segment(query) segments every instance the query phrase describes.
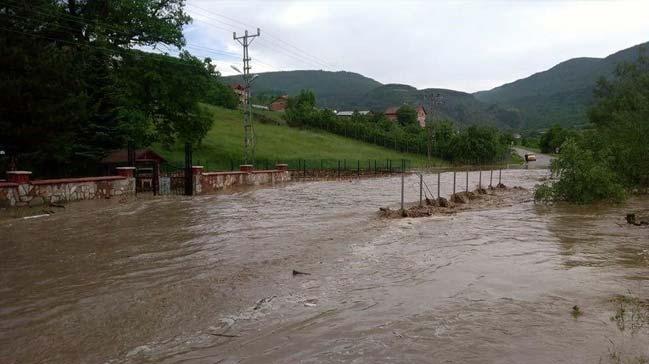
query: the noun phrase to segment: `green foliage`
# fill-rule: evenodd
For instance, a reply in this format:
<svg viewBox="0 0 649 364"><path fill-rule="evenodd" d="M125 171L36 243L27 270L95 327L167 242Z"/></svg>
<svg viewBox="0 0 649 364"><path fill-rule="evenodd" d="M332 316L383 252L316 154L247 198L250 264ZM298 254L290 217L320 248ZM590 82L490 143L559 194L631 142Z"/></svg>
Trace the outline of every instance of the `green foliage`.
<svg viewBox="0 0 649 364"><path fill-rule="evenodd" d="M42 0L8 0L0 4L0 85L3 91L0 95L0 143L19 167L34 170L37 176L96 173L93 168L108 150L125 146L127 140L136 141L142 146L155 140L170 143L177 139L199 141L209 128L209 122L197 106L197 101L207 101L235 108L232 92L219 83L218 74L209 62L204 63L184 52L179 58L150 54L133 50L135 46L155 46L163 44L180 48L185 42L181 28L192 20L184 11L185 0L118 0L114 1L90 0L68 1Z"/></svg>
<svg viewBox="0 0 649 364"><path fill-rule="evenodd" d="M417 110L411 106L407 105L403 105L398 109L396 114L398 123L403 126L407 126L414 125L418 126L417 121Z"/></svg>
<svg viewBox="0 0 649 364"><path fill-rule="evenodd" d="M405 126L398 122L392 122L380 113L361 115L357 112L353 113L351 117L338 117L328 110L319 110L315 108L315 97L312 91L302 91L298 96L289 98L289 103L285 113L285 117L289 126L314 128L324 130L396 150L402 152L422 154L427 154L428 138L430 134L434 138L433 155L437 157L460 163L489 163L499 161L508 157L510 136L499 133L497 129L488 127L471 127L457 133L450 122L441 122L429 125L430 131L421 128L416 121L416 110L414 115L415 121L411 121L413 108L404 108L405 114L409 120Z"/></svg>
<svg viewBox="0 0 649 364"><path fill-rule="evenodd" d="M596 90L596 104L590 111L589 115L597 134L598 142L606 144L593 147L606 148L606 154L611 160L612 167L627 186L649 186L649 122L649 59L643 54L635 64L623 64L618 67L615 80L609 81L601 79Z"/></svg>
<svg viewBox="0 0 649 364"><path fill-rule="evenodd" d="M560 149L562 145L567 139L576 137L576 133L574 130L566 129L562 127L558 124L554 124L548 131L541 136L539 141L539 145L541 152L546 153L557 153Z"/></svg>
<svg viewBox="0 0 649 364"><path fill-rule="evenodd" d="M561 179L551 186L544 186L537 195L538 200L560 200L578 203L588 203L600 200L622 201L625 197L625 189L649 186L649 146L647 142L649 135L649 60L642 54L636 64L621 64L616 71L614 80L600 80L595 93L597 102L588 113L594 128L584 131L578 141L570 139L563 144L561 156L552 164L553 172Z"/></svg>
<svg viewBox="0 0 649 364"><path fill-rule="evenodd" d="M483 126L471 126L457 134L452 138L451 145L454 160L460 162L468 164L482 164L494 161L504 157L509 150L509 145L507 142L507 138L502 136L497 129Z"/></svg>
<svg viewBox="0 0 649 364"><path fill-rule="evenodd" d="M547 184L539 187L535 193L535 199L542 202L555 201L564 201L581 204L585 204L603 200L618 202L625 200L625 190L618 177L610 167L608 161L591 150L583 148L574 139L570 139L563 144L561 155L552 162L552 172L560 179L551 185Z"/></svg>
<svg viewBox="0 0 649 364"><path fill-rule="evenodd" d="M147 145L156 140L169 145L177 139L184 141L196 143L206 134L211 125L211 119L206 116L198 105L198 101L213 90L214 76L201 61L186 52L180 54L180 63L167 62L167 56L132 51L124 54L118 69L118 86L120 98L119 118L120 126L137 145Z"/></svg>

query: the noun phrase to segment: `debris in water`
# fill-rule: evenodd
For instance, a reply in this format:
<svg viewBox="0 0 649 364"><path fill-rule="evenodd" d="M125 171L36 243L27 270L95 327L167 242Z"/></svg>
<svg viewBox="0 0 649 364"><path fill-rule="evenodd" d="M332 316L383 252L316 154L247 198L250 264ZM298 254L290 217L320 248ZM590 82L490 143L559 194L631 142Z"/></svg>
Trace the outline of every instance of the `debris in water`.
<svg viewBox="0 0 649 364"><path fill-rule="evenodd" d="M583 313L580 309L578 305L576 305L572 307L572 309L571 313L573 317L575 319L582 315Z"/></svg>
<svg viewBox="0 0 649 364"><path fill-rule="evenodd" d="M636 226L649 225L649 217L645 217L636 215L636 213L628 213L626 216L626 220L628 224L634 225Z"/></svg>
<svg viewBox="0 0 649 364"><path fill-rule="evenodd" d="M230 334L218 333L211 333L211 332L207 334L209 334L213 336L223 337L230 338L237 338L241 336L237 335Z"/></svg>
<svg viewBox="0 0 649 364"><path fill-rule="evenodd" d="M264 304L269 303L277 296L270 296L272 297L268 297L260 299L255 305L253 309L254 310L259 310Z"/></svg>
<svg viewBox="0 0 649 364"><path fill-rule="evenodd" d="M310 273L302 272L295 270L293 270L292 273L293 276L300 275L310 275Z"/></svg>
<svg viewBox="0 0 649 364"><path fill-rule="evenodd" d="M31 219L44 217L51 216L49 215L51 214L48 213L44 214L28 216L23 217L23 219Z"/></svg>

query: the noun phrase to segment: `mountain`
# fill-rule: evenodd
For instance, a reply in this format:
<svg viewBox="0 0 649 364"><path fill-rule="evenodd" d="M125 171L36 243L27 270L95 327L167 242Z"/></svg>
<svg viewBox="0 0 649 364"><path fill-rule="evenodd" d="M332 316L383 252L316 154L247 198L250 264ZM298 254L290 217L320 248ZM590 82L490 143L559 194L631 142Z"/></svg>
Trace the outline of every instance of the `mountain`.
<svg viewBox="0 0 649 364"><path fill-rule="evenodd" d="M599 77L610 77L620 62L636 62L642 46L649 46L648 42L615 53L605 58L574 58L558 64L550 69L493 89L472 94L452 90L431 88L420 90L405 84L384 84L357 73L308 70L260 73L255 81L252 95L267 102L274 96L282 94L294 95L304 88L314 91L319 106L339 110L363 110L384 111L387 107L405 104L430 106L430 95L441 94L443 102L433 110L436 118L452 119L457 125L486 124L505 129L528 130L544 129L556 123L566 126L578 126L587 124L587 110L593 100L593 90ZM223 77L226 83L241 83L240 76Z"/></svg>
<svg viewBox="0 0 649 364"><path fill-rule="evenodd" d="M305 89L314 91L319 106L330 108L343 107L347 105L355 105L358 97L381 85L379 82L356 73L343 71L335 72L312 70L299 70L295 71L286 71L261 73L254 81L253 94L278 95L285 94L294 95ZM243 83L240 76L223 77L226 83Z"/></svg>
<svg viewBox="0 0 649 364"><path fill-rule="evenodd" d="M291 71L260 73L254 82L253 96L264 96L266 102L270 99L265 96L283 94L294 95L305 89L312 90L316 95L318 106L338 110L363 110L384 111L387 107L406 104L415 105L424 105L428 110L430 103L430 96L438 94L442 95L443 103L435 108L435 117L450 119L462 126L479 123L492 125L502 128L518 128L520 124L520 116L517 111L510 111L505 108L481 102L469 93L443 89L429 89L419 90L409 85L395 84L384 84L359 74L350 72L310 71ZM224 77L225 83L242 83L241 76Z"/></svg>
<svg viewBox="0 0 649 364"><path fill-rule="evenodd" d="M567 126L579 126L587 123L586 111L593 101L592 94L597 81L600 77L611 77L618 64L622 62L633 62L637 60L642 47L649 46L648 42L615 53L605 58L574 58L558 64L550 69L487 91L482 91L472 94L480 101L498 105L519 111L523 117L523 124L526 129L535 129L547 127L554 123L558 123Z"/></svg>

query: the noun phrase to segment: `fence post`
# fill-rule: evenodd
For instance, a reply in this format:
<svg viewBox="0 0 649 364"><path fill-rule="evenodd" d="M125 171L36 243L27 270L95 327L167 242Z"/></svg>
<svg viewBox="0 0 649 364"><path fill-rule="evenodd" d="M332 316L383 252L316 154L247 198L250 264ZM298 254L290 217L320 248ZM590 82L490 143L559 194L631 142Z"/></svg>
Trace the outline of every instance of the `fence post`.
<svg viewBox="0 0 649 364"><path fill-rule="evenodd" d="M467 168L466 175L465 191L466 192L468 193L468 179L469 171Z"/></svg>
<svg viewBox="0 0 649 364"><path fill-rule="evenodd" d="M303 179L307 178L306 177L306 161L304 158L303 163Z"/></svg>
<svg viewBox="0 0 649 364"><path fill-rule="evenodd" d="M401 212L405 211L404 210L404 174L402 171L401 176Z"/></svg>
<svg viewBox="0 0 649 364"><path fill-rule="evenodd" d="M499 169L499 185L503 184L502 183L501 181L502 169Z"/></svg>
<svg viewBox="0 0 649 364"><path fill-rule="evenodd" d="M189 195L189 196L193 195L193 189L194 185L193 181L192 164L192 147L191 143L185 143L185 172L184 178L185 176L185 195Z"/></svg>
<svg viewBox="0 0 649 364"><path fill-rule="evenodd" d="M438 173L437 176L437 196L438 198L441 197L440 194L440 175L442 174Z"/></svg>
<svg viewBox="0 0 649 364"><path fill-rule="evenodd" d="M360 177L360 160L357 160L357 175L359 179Z"/></svg>
<svg viewBox="0 0 649 364"><path fill-rule="evenodd" d="M492 187L493 173L493 169L491 169L490 172L490 181L489 185L490 189Z"/></svg>
<svg viewBox="0 0 649 364"><path fill-rule="evenodd" d="M479 189L482 189L481 180L482 180L481 175L482 175L481 172L481 168L479 171Z"/></svg>
<svg viewBox="0 0 649 364"><path fill-rule="evenodd" d="M421 208L422 204L423 184L423 174L420 174L420 194L419 205Z"/></svg>
<svg viewBox="0 0 649 364"><path fill-rule="evenodd" d="M453 195L455 195L456 191L456 171L453 171Z"/></svg>
<svg viewBox="0 0 649 364"><path fill-rule="evenodd" d="M338 160L337 163L338 164L337 168L338 178L340 178L340 160Z"/></svg>

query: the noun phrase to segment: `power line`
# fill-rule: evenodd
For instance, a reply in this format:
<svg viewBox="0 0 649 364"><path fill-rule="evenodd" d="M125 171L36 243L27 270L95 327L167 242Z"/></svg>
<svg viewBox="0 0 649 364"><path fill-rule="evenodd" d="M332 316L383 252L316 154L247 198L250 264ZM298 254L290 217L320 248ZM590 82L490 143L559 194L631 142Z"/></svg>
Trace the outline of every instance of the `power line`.
<svg viewBox="0 0 649 364"><path fill-rule="evenodd" d="M327 67L327 65L322 62L317 61L313 61L294 52L280 45L273 45L275 44L269 46L263 43L261 43L262 48L274 51L279 51L290 57L303 63L318 67ZM226 28L201 19L195 19L196 21L207 25L216 29L230 32L234 32L234 30L230 28ZM198 14L199 16L204 17L223 24L234 27L234 25L202 14Z"/></svg>
<svg viewBox="0 0 649 364"><path fill-rule="evenodd" d="M330 62L323 61L318 57L314 56L309 53L290 43L277 36L273 35L268 32L264 33L275 40L295 49L295 52L280 45L274 45L277 47L297 57L300 57L304 60L309 60L309 62L318 64L319 66L323 66L326 68L332 68ZM189 4L188 6L198 9L206 13L226 19L246 26L250 26L250 25L230 17L205 9L193 4ZM231 26L236 26L234 25L212 17L208 17L213 20L226 25ZM302 55L298 54L302 52ZM202 15L206 17L208 16Z"/></svg>

